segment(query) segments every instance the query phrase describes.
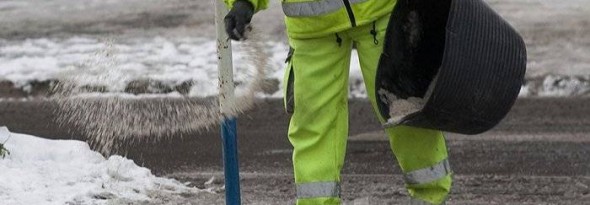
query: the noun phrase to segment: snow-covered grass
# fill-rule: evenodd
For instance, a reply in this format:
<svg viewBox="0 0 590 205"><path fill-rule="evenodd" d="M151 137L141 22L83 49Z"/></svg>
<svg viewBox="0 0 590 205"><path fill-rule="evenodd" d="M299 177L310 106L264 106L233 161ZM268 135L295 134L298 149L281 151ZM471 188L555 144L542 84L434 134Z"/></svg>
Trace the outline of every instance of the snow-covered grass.
<svg viewBox="0 0 590 205"><path fill-rule="evenodd" d="M527 83L523 89L527 89L520 95L530 96L549 97L557 97L580 96L586 96L590 95L590 76L575 76L553 75L548 75L543 77L535 79L530 79Z"/></svg>
<svg viewBox="0 0 590 205"><path fill-rule="evenodd" d="M11 41L0 39L0 80L12 82L15 88L30 92L33 83L55 80L74 79L79 86L86 85L96 87L104 87L109 92L123 92L131 81L146 79L156 81L163 84L167 87L174 87L186 82L192 83L191 89L188 95L200 97L217 95L217 61L215 40L205 38L167 38L163 37L149 38L126 39L117 41L84 37L73 37L65 39L50 39L46 38ZM266 53L260 55L268 55L270 59L270 73L266 77L278 81L280 89L283 80L284 62L288 52L288 45L278 42L267 42ZM252 75L252 68L248 68L248 61L245 57L244 49L240 43L234 43L234 53L235 81L240 82L249 82ZM351 76L351 82L362 82L362 78L357 57L353 54ZM364 86L351 86L351 97L365 97ZM275 92L266 97L281 97L283 92Z"/></svg>
<svg viewBox="0 0 590 205"><path fill-rule="evenodd" d="M145 0L0 0L0 22L3 26L0 41L0 98L17 97L36 92L36 83L58 78L78 75L89 84L104 84L108 92L121 92L130 81L148 78L157 81L166 88L153 92L159 93L182 83L191 82L190 91L181 94L193 96L208 96L217 94L217 79L215 65L215 49L212 5L188 0L171 0L167 1ZM588 22L590 11L590 1L586 0L485 0L501 15L522 34L527 44L528 56L527 77L536 80L546 77L548 82L554 81L551 76L569 76L573 79L590 75L590 29ZM279 1L272 1L270 8L253 18L253 26L268 36L267 52L270 56L273 71L268 77L279 82L278 89L282 88L282 74L288 47L281 36L285 35L282 11ZM572 81L569 85L562 84L570 80L559 83L525 85L520 96L568 96L587 95L585 84ZM353 55L350 83L350 97L358 98L366 97L357 57ZM235 52L236 80L242 82L247 81L249 75L244 66L243 54L238 44ZM3 81L10 81L20 94L2 96ZM281 97L283 92L279 91L261 96L268 97ZM89 72L88 67L100 68ZM102 70L108 69L110 73L106 75Z"/></svg>
<svg viewBox="0 0 590 205"><path fill-rule="evenodd" d="M133 161L120 156L112 156L107 159L98 153L90 150L89 146L84 142L72 140L50 140L24 134L12 133L5 127L0 127L0 142L6 141L5 147L11 152L4 159L0 158L0 204L21 205L52 205L75 204L125 204L129 202L150 201L155 197L160 197L168 195L195 194L203 191L196 188L189 187L175 180L157 177L152 174L149 169L138 166Z"/></svg>
<svg viewBox="0 0 590 205"><path fill-rule="evenodd" d="M23 41L0 41L0 78L13 82L16 87L26 88L31 82L40 81L67 79L81 80L80 85L105 86L109 92L119 92L124 90L128 83L134 80L148 79L157 81L173 86L189 81L193 83L193 96L209 96L217 93L216 43L211 39L197 38L170 39L159 37L147 39L142 38L125 40L116 42L101 39L73 37L66 39L31 39ZM276 43L269 43L267 49L271 59L271 65L274 70L282 70L283 62L288 50L285 45ZM248 75L240 45L237 45L234 53L237 81L243 81L247 80ZM270 77L280 79L281 72L271 73Z"/></svg>
<svg viewBox="0 0 590 205"><path fill-rule="evenodd" d="M63 39L53 38L44 38L21 40L0 40L0 87L4 81L12 83L13 88L25 94L35 92L41 82L52 82L56 80L73 79L80 87L85 85L95 88L104 89L107 94L91 94L91 96L127 95L134 96L125 92L129 85L136 83L140 85L144 82L150 82L143 97L153 96L154 93L166 97L181 97L186 95L200 97L217 95L217 62L215 41L211 39L190 37L178 38L168 38L164 37L121 39L117 40L92 37L72 37ZM558 97L588 95L590 89L589 76L566 76L550 74L529 79L521 91L520 97L536 96L547 97ZM267 42L264 55L268 55L270 59L268 78L278 82L275 92L259 95L263 97L283 97L282 87L283 73L285 65L284 61L289 47L283 42ZM243 46L239 43L234 43L234 51L235 81L242 83L251 81L253 68L249 68ZM357 54L353 52L351 63L349 94L351 98L367 98ZM187 92L181 94L172 88L181 87L188 82ZM2 96L2 88L0 88L0 98L15 97L19 96Z"/></svg>

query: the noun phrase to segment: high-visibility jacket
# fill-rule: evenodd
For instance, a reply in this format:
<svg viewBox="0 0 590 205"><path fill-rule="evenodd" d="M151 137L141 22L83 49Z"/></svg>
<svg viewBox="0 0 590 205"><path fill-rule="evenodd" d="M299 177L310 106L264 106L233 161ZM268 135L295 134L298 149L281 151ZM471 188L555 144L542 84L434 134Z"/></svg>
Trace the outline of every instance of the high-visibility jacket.
<svg viewBox="0 0 590 205"><path fill-rule="evenodd" d="M342 31L354 27L372 22L383 16L391 13L397 0L281 0L283 10L286 16L285 21L289 38L302 39L319 37ZM259 11L268 7L269 0L248 0L254 5L255 11ZM223 0L230 8L236 0Z"/></svg>

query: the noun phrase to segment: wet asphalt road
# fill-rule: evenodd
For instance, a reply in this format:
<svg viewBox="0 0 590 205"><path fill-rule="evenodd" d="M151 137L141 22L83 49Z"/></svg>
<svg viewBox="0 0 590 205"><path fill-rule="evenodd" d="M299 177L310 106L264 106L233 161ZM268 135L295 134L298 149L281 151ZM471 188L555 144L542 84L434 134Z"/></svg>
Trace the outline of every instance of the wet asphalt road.
<svg viewBox="0 0 590 205"><path fill-rule="evenodd" d="M542 175L590 175L590 106L589 99L581 98L570 99L520 99L509 115L497 128L483 135L468 137L450 134L448 142L452 162L455 172L461 174L519 174ZM283 111L281 100L264 100L259 103L256 109L240 116L238 125L239 147L242 170L248 172L259 172L263 171L290 173L290 162L291 147L286 137L288 117ZM189 170L212 171L221 169L221 148L218 127L204 132L186 133L158 143L148 143L131 146L117 152L128 157L160 174ZM351 140L348 147L346 166L343 173L364 174L376 174L399 173L385 137L375 140L366 139L360 135L381 135L380 128L367 102L363 100L351 100L350 105L350 130ZM13 131L42 136L55 139L85 139L84 134L70 127L56 125L52 111L53 105L44 101L15 102L5 101L0 103L0 125L6 125ZM519 140L520 135L549 136L550 140ZM505 140L486 139L487 135L502 135Z"/></svg>
<svg viewBox="0 0 590 205"><path fill-rule="evenodd" d="M456 176L456 184L451 197L451 204L590 204L590 123L590 99L582 98L542 99L520 99L505 120L493 130L482 135L470 136L448 134L448 142L451 164ZM283 111L281 100L261 100L255 110L240 116L238 126L240 163L244 204L283 204L294 198L294 190L292 182L291 147L285 135L288 124L288 117ZM343 197L351 203L380 204L400 204L406 196L398 167L368 103L363 100L350 100L350 137L343 175ZM134 160L138 164L151 169L154 173L190 182L198 187L205 188L204 182L213 177L221 178L222 169L220 135L217 127L205 132L186 133L158 143L135 144L117 152ZM11 131L31 134L56 139L85 139L84 134L74 128L56 125L52 111L54 105L45 101L0 101L0 125L7 125ZM199 202L190 204L222 204L223 194L197 196ZM273 203L277 200L286 200L280 203Z"/></svg>

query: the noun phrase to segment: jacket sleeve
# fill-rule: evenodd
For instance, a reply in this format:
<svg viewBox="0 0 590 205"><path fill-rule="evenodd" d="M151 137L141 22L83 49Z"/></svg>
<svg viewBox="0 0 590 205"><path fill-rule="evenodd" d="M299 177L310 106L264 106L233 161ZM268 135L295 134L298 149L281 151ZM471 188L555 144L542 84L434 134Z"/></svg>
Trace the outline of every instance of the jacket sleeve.
<svg viewBox="0 0 590 205"><path fill-rule="evenodd" d="M246 0L250 2L254 5L254 7L256 12L260 11L261 10L266 9L268 6L269 0ZM227 6L227 7L231 9L231 6L232 8L234 2L238 0L223 0Z"/></svg>

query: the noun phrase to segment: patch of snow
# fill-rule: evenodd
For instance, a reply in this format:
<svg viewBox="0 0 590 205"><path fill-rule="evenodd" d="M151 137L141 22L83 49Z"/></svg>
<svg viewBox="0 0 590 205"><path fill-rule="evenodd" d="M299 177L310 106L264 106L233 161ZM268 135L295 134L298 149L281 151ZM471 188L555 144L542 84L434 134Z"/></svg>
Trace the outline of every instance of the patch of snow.
<svg viewBox="0 0 590 205"><path fill-rule="evenodd" d="M50 39L44 38L21 41L0 41L0 75L2 79L13 82L17 88L23 88L32 82L54 79L74 79L78 85L106 86L109 92L122 92L131 80L144 79L156 80L172 86L181 84L186 81L192 81L199 92L190 92L197 96L208 96L217 94L217 58L215 41L203 38L166 38L162 37L130 39L115 42L93 38L73 37L68 39ZM267 43L267 52L260 55L270 55L272 71L268 76L277 79L282 79L283 63L288 51L288 47L282 43L271 42ZM241 43L235 43L234 55L235 77L237 81L248 81L249 74Z"/></svg>
<svg viewBox="0 0 590 205"><path fill-rule="evenodd" d="M72 37L65 39L53 39L43 38L20 41L12 41L8 40L0 41L0 80L6 80L14 83L16 88L26 90L31 83L56 79L61 80L65 79L72 80L78 85L105 86L109 92L123 92L130 81L141 79L147 79L159 81L171 87L190 80L193 84L189 96L205 97L217 94L217 58L215 41L207 38L168 38L162 37L129 39L117 41L86 37ZM267 77L273 79L277 79L282 86L283 74L285 65L284 61L288 52L288 46L280 42L267 42L265 51L262 55L268 55L270 59L270 71ZM247 67L246 54L241 42L236 42L234 46L234 77L237 82L247 82L251 79L253 68ZM351 63L350 82L350 96L364 98L366 95L357 53L353 51ZM283 92L281 91L264 97L282 97Z"/></svg>
<svg viewBox="0 0 590 205"><path fill-rule="evenodd" d="M524 86L521 86L520 93L519 91L518 97L529 97L531 95L530 90L530 86L526 85L522 85Z"/></svg>
<svg viewBox="0 0 590 205"><path fill-rule="evenodd" d="M360 65L360 61L358 56L358 52L354 49L351 56L350 72L349 76L349 97L352 98L368 98L364 83L364 79L362 73Z"/></svg>
<svg viewBox="0 0 590 205"><path fill-rule="evenodd" d="M21 40L0 40L0 81L10 81L18 89L31 93L32 83L51 80L74 79L79 86L86 85L105 88L110 93L122 93L130 81L150 79L172 88L188 81L192 83L187 96L200 97L213 96L218 94L216 47L213 39L188 37L180 38L168 38L164 37L124 39L116 41L90 37L71 37L66 39L44 38ZM527 84L521 90L520 97L538 96L545 97L558 97L587 95L590 91L588 76L572 76L548 74L533 79L545 78L537 85ZM288 45L281 42L266 42L264 55L268 55L270 62L267 78L279 80L279 90L271 94L261 94L256 96L262 97L279 98L283 97L282 84L285 65L284 61L288 51ZM254 68L248 67L247 54L241 43L237 42L234 46L234 79L240 84L251 81ZM349 98L367 98L366 92L357 52L353 51L351 57L351 63L349 85ZM176 93L171 93L170 96L176 96Z"/></svg>
<svg viewBox="0 0 590 205"><path fill-rule="evenodd" d="M106 159L98 153L90 150L89 146L84 142L73 140L50 140L24 134L10 133L6 127L0 127L0 142L6 142L5 147L11 154L0 160L0 199L1 204L25 205L102 204L111 203L115 201L150 201L155 192L166 195L176 195L203 192L196 188L189 187L175 180L157 177L153 175L149 169L136 165L133 161L120 156L112 156Z"/></svg>
<svg viewBox="0 0 590 205"><path fill-rule="evenodd" d="M590 93L590 78L578 77L565 76L557 75L547 75L543 81L541 89L538 92L538 96L545 97L554 97L575 96L584 95Z"/></svg>

